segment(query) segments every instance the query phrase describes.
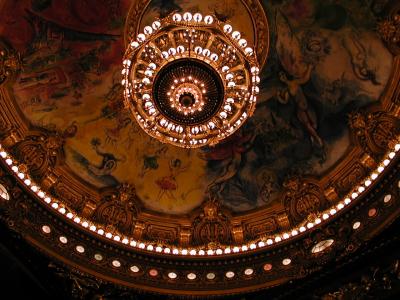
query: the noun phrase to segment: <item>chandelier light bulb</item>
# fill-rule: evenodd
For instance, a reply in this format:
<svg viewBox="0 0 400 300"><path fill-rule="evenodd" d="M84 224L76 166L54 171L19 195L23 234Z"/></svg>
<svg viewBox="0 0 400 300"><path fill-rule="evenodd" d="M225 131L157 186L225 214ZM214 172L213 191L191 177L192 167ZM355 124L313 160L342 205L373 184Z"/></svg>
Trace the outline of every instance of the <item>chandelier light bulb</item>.
<svg viewBox="0 0 400 300"><path fill-rule="evenodd" d="M210 57L211 59L212 60L216 62L218 59L218 55L214 53L213 54L212 53Z"/></svg>
<svg viewBox="0 0 400 300"><path fill-rule="evenodd" d="M158 21L154 21L152 24L152 28L155 30L157 30L161 27L161 23Z"/></svg>
<svg viewBox="0 0 400 300"><path fill-rule="evenodd" d="M232 32L232 26L229 24L225 24L223 28L225 33L229 33L228 34Z"/></svg>
<svg viewBox="0 0 400 300"><path fill-rule="evenodd" d="M170 55L174 56L176 53L176 49L174 48L170 48L168 51L169 55Z"/></svg>
<svg viewBox="0 0 400 300"><path fill-rule="evenodd" d="M145 35L141 33L142 34L138 34L137 39L139 42L144 42L146 38L146 36Z"/></svg>
<svg viewBox="0 0 400 300"><path fill-rule="evenodd" d="M214 22L214 18L212 16L208 15L206 16L205 16L204 20L206 24L212 24Z"/></svg>
<svg viewBox="0 0 400 300"><path fill-rule="evenodd" d="M133 41L132 43L131 41L131 47L136 48L140 45L139 44L137 41Z"/></svg>
<svg viewBox="0 0 400 300"><path fill-rule="evenodd" d="M225 80L229 80L228 81L233 79L233 75L234 74L231 73L227 74L225 78L227 79Z"/></svg>
<svg viewBox="0 0 400 300"><path fill-rule="evenodd" d="M183 54L185 50L184 46L178 46L177 48L177 52L181 54L182 52Z"/></svg>
<svg viewBox="0 0 400 300"><path fill-rule="evenodd" d="M203 51L203 49L201 47L197 46L198 47L194 47L196 48L194 49L196 53L196 54L200 55Z"/></svg>
<svg viewBox="0 0 400 300"><path fill-rule="evenodd" d="M199 13L195 13L193 17L193 19L197 22L201 22L202 18L202 15Z"/></svg>
<svg viewBox="0 0 400 300"><path fill-rule="evenodd" d="M246 47L247 45L247 41L244 39L240 39L239 42L238 42L241 47Z"/></svg>
<svg viewBox="0 0 400 300"><path fill-rule="evenodd" d="M182 20L182 16L179 14L177 13L173 15L173 21L178 22L180 22Z"/></svg>
<svg viewBox="0 0 400 300"><path fill-rule="evenodd" d="M144 30L145 35L149 35L152 34L153 30L151 26L146 26L145 25Z"/></svg>
<svg viewBox="0 0 400 300"><path fill-rule="evenodd" d="M187 22L192 20L192 14L188 12L187 12L183 14L183 17L184 21L188 21Z"/></svg>
<svg viewBox="0 0 400 300"><path fill-rule="evenodd" d="M207 57L210 56L211 53L209 49L204 49L202 52L203 56Z"/></svg>
<svg viewBox="0 0 400 300"><path fill-rule="evenodd" d="M162 53L162 57L165 59L167 59L169 56L168 52L164 51Z"/></svg>
<svg viewBox="0 0 400 300"><path fill-rule="evenodd" d="M232 33L232 37L236 40L239 40L241 36L240 32L239 31L235 31Z"/></svg>
<svg viewBox="0 0 400 300"><path fill-rule="evenodd" d="M246 47L245 49L245 53L248 55L252 55L253 53L253 49L250 47Z"/></svg>

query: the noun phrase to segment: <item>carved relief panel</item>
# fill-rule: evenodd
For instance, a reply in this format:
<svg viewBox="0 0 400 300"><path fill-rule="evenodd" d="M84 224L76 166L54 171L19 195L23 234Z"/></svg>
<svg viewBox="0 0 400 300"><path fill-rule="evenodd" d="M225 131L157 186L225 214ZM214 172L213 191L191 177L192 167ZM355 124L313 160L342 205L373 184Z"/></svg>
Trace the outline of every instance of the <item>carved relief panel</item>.
<svg viewBox="0 0 400 300"><path fill-rule="evenodd" d="M321 189L317 184L311 182L305 181L300 180L297 176L286 181L284 184L286 191L283 202L286 210L289 216L289 219L292 224L295 224L302 221L307 218L308 215L318 212L328 207L329 203Z"/></svg>
<svg viewBox="0 0 400 300"><path fill-rule="evenodd" d="M21 59L20 55L9 47L4 41L0 40L0 85L1 85L9 78L13 75L20 69L21 65Z"/></svg>
<svg viewBox="0 0 400 300"><path fill-rule="evenodd" d="M370 154L372 157L376 158L385 153L390 142L396 140L400 127L400 120L384 111L377 111L369 113L360 112L354 113L350 118L350 124L354 131L357 140L366 153Z"/></svg>
<svg viewBox="0 0 400 300"><path fill-rule="evenodd" d="M232 237L229 220L226 215L225 215L219 210L219 206L217 202L213 200L209 200L211 201L207 201L203 207L203 212L195 219L193 223L192 236L192 243L198 245L202 245L210 243L217 243L226 244L232 241Z"/></svg>
<svg viewBox="0 0 400 300"><path fill-rule="evenodd" d="M389 16L378 24L378 31L382 39L386 42L389 49L396 55L400 55L400 3L396 3L391 9ZM395 2L397 1L392 1Z"/></svg>
<svg viewBox="0 0 400 300"><path fill-rule="evenodd" d="M113 190L105 191L102 195L102 199L96 208L93 214L93 219L98 222L107 225L112 229L116 229L124 233L129 234L133 233L135 223L138 213L138 209L136 203L136 192L134 187L127 184L123 184L118 189L117 195Z"/></svg>
<svg viewBox="0 0 400 300"><path fill-rule="evenodd" d="M63 138L58 133L42 131L33 132L20 142L15 145L13 151L16 157L27 166L31 175L37 178L42 178L50 167L54 167L64 159L64 155L62 147L64 143Z"/></svg>

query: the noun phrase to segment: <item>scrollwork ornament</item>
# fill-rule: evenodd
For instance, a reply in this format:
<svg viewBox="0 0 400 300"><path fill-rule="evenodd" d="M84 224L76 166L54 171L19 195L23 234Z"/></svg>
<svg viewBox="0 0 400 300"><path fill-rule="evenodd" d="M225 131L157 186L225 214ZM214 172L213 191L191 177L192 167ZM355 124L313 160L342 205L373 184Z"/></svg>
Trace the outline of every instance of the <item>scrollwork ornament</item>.
<svg viewBox="0 0 400 300"><path fill-rule="evenodd" d="M286 191L283 202L286 210L289 216L289 219L292 224L296 224L306 219L310 214L319 212L328 207L329 201L325 197L322 190L318 185L311 182L301 181L300 178L295 176L296 177L289 178L284 184Z"/></svg>
<svg viewBox="0 0 400 300"><path fill-rule="evenodd" d="M397 5L392 8L391 12L387 18L378 23L378 32L383 40L387 43L388 48L396 55L400 55L400 6L397 2Z"/></svg>
<svg viewBox="0 0 400 300"><path fill-rule="evenodd" d="M178 229L176 228L167 228L164 226L159 226L155 224L150 224L152 225L147 225L145 229L144 237L146 240L157 241L158 244L173 243L177 240L178 234Z"/></svg>
<svg viewBox="0 0 400 300"><path fill-rule="evenodd" d="M118 187L117 192L110 190L103 192L101 201L94 212L93 215L94 220L100 223L105 224L110 227L114 228L124 233L130 234L133 233L136 219L138 214L136 191L134 187L128 184L123 184Z"/></svg>
<svg viewBox="0 0 400 300"><path fill-rule="evenodd" d="M253 22L255 22L254 27L255 27L256 37L255 36L256 43L255 43L257 51L257 56L259 59L259 63L261 67L265 64L268 56L269 46L269 30L267 18L265 14L265 10L262 7L260 1L247 0L243 2L249 6L252 12L252 17L254 18Z"/></svg>
<svg viewBox="0 0 400 300"><path fill-rule="evenodd" d="M63 148L67 139L74 137L78 129L76 123L74 122L62 131L52 131L42 128L34 129L27 134L23 140L17 137L11 139L17 142L12 144L12 151L17 159L28 167L28 171L33 177L41 179L48 173L49 168L53 168L63 163L65 158L64 148Z"/></svg>
<svg viewBox="0 0 400 300"><path fill-rule="evenodd" d="M27 166L29 173L36 178L42 178L50 167L54 168L56 165L61 163L64 159L64 154L63 150L64 140L62 136L56 132L51 132L40 130L29 135L23 140L15 145L13 149L14 155Z"/></svg>
<svg viewBox="0 0 400 300"><path fill-rule="evenodd" d="M9 122L4 119L2 121L0 118L0 140L3 146L7 147L11 147L22 140L21 136L15 125L10 124ZM0 117L1 119L1 114Z"/></svg>
<svg viewBox="0 0 400 300"><path fill-rule="evenodd" d="M374 158L378 158L387 151L389 143L397 139L400 127L400 121L395 117L383 111L378 111L374 112L368 113L357 112L350 116L350 125L353 130L357 140L366 153L370 155Z"/></svg>
<svg viewBox="0 0 400 300"><path fill-rule="evenodd" d="M85 213L84 208L91 202L86 195L81 194L74 189L65 181L63 177L58 177L56 182L50 187L55 196L59 197L59 198L64 200L67 205L74 208L78 211L82 211L82 213ZM49 177L45 177L43 182L49 181Z"/></svg>
<svg viewBox="0 0 400 300"><path fill-rule="evenodd" d="M15 74L16 74L21 67L21 59L20 55L9 47L4 41L0 40L0 85L2 85L7 80Z"/></svg>
<svg viewBox="0 0 400 300"><path fill-rule="evenodd" d="M226 215L223 214L220 210L218 202L214 199L209 199L203 206L203 212L194 220L193 225L192 243L198 245L206 245L211 243L215 243L226 244L232 241L232 236L230 227L230 223Z"/></svg>
<svg viewBox="0 0 400 300"><path fill-rule="evenodd" d="M367 173L367 168L362 164L358 161L356 161L346 172L341 175L339 179L335 182L335 188L340 194L344 194L346 193L350 190L359 182L361 178L364 178Z"/></svg>

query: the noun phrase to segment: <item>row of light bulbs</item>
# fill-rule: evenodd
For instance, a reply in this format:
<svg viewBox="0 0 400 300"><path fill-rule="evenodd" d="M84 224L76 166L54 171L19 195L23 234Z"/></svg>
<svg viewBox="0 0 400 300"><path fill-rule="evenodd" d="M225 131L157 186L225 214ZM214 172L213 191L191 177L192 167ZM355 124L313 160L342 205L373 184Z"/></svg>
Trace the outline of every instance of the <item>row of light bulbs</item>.
<svg viewBox="0 0 400 300"><path fill-rule="evenodd" d="M334 242L334 239L326 239L328 240L323 240L317 243L312 247L311 252L312 254L316 254L324 251L328 248L331 247ZM246 276L252 276L254 273L254 268L248 267L243 270L243 274ZM167 273L167 275L170 280L174 280L180 277L176 272L172 271ZM154 268L149 268L148 273L151 277L155 277L159 275L159 271ZM82 255L85 251L85 247L79 243L75 248L76 251ZM186 278L191 281L195 280L197 277L196 273L190 272L186 274ZM232 279L236 275L234 271L230 270L225 273L225 278ZM287 257L281 261L283 266L289 266L292 262L291 258ZM263 266L263 270L267 272L271 271L273 267L271 263L265 263ZM118 259L114 259L111 263L113 267L118 268L122 266L122 264ZM210 272L206 274L206 279L210 280L214 280L217 276L214 272ZM42 225L42 231L46 234L50 234L51 230L50 226L46 225ZM129 269L134 273L138 273L140 271L140 267L136 265L131 265ZM368 217L374 217L376 214L376 208L370 208L368 212ZM103 261L103 255L99 253L95 253L94 257L96 261ZM385 195L383 200L385 204L389 203L392 198L391 194ZM353 230L357 230L360 228L361 224L358 220L353 223ZM59 241L64 244L68 244L68 239L64 236L60 236ZM397 185L400 189L400 180Z"/></svg>
<svg viewBox="0 0 400 300"><path fill-rule="evenodd" d="M326 239L328 240L323 240L317 243L312 247L311 252L312 254L316 254L324 251L328 248L331 247L334 242L334 239ZM243 274L246 276L252 276L254 273L254 268L248 267L243 270ZM155 268L151 268L147 271L150 276L154 277L159 275L159 271ZM176 272L172 271L167 273L167 275L170 280L176 280L179 276ZM190 272L186 274L186 278L191 281L195 280L197 277L196 273ZM283 266L289 266L292 262L292 258L286 257L281 262ZM234 271L230 270L230 271L225 272L225 278L232 279L236 275ZM79 244L74 248L78 253L83 254L85 251L85 247ZM263 270L267 272L271 271L273 267L271 263L265 263L263 266ZM210 272L206 274L206 279L210 280L214 280L217 276L214 272ZM113 267L118 268L122 266L121 261L114 259L111 263ZM42 226L42 231L46 234L51 234L51 228L47 225ZM134 273L138 273L140 270L139 266L135 265L131 265L129 269ZM369 217L374 217L376 214L376 208L371 208L368 212ZM94 256L95 260L99 261L103 261L103 256L99 253L95 253ZM386 204L391 201L391 194L387 194L384 198L384 203ZM358 220L353 225L353 229L356 230L360 229L361 224ZM64 244L68 243L68 239L64 236L60 236L59 241ZM400 180L397 185L400 187Z"/></svg>
<svg viewBox="0 0 400 300"><path fill-rule="evenodd" d="M326 239L328 240L323 240L317 243L312 247L311 252L312 254L316 254L324 251L328 248L331 247L334 242L334 239ZM184 274L178 275L178 273L174 271L166 272L169 280L174 280L183 275L186 275L186 278L190 281L194 280L199 277L196 273L192 272ZM152 277L157 277L160 273L156 268L149 268L148 271L148 275ZM243 274L250 277L250 276L254 275L254 268L248 267L243 270ZM229 279L233 279L236 275L235 271L230 270L225 272L225 277ZM292 259L288 257L283 258L281 262L283 266L288 266L292 263ZM80 254L84 254L85 250L85 246L78 244L74 249ZM112 267L119 268L123 265L118 259L114 259L111 263ZM273 267L271 263L264 263L263 267L262 269L266 272L271 271ZM205 278L208 280L213 280L217 277L216 273L212 272L208 272ZM136 265L131 265L129 269L134 273L140 273L140 267ZM46 225L42 225L42 231L46 234L50 234L51 230L50 226ZM376 208L371 208L368 212L368 217L374 217L376 214ZM383 200L385 204L389 203L392 198L391 194L385 195ZM104 257L99 253L95 253L94 257L96 261L102 261ZM353 223L353 230L357 230L360 228L361 224L358 220ZM64 236L60 236L59 241L64 244L68 244L68 239ZM400 180L397 185L400 189Z"/></svg>
<svg viewBox="0 0 400 300"><path fill-rule="evenodd" d="M379 176L396 156L396 152L400 151L400 143L397 143L392 150L385 157L378 167L369 175L367 179L349 194L345 199L329 209L321 213L320 216L302 226L294 228L291 232L286 232L267 239L263 239L243 245L229 246L218 249L186 249L156 245L149 243L137 241L127 237L121 237L120 235L109 232L105 232L101 226L91 223L65 207L52 197L48 195L36 184L30 179L29 175L19 171L18 164L5 150L0 143L0 156L13 172L17 174L18 178L23 182L26 187L31 189L36 195L52 208L81 226L89 230L114 241L137 248L149 251L154 251L160 253L179 255L206 256L218 255L244 252L272 245L296 236L309 230L325 221L333 216L348 205L362 194Z"/></svg>
<svg viewBox="0 0 400 300"><path fill-rule="evenodd" d="M152 277L157 277L160 273L156 268L148 268L148 275ZM85 253L86 249L81 243L75 246L75 251L82 255ZM177 272L171 271L166 273L169 279L174 280L180 277ZM250 276L254 274L254 268L248 267L243 270L243 274L246 276ZM185 274L188 280L192 281L198 278L197 274L193 272L190 272ZM138 273L141 271L140 266L136 265L130 265L129 270L133 273ZM116 268L120 268L123 264L117 259L111 260L111 265ZM236 273L231 270L225 272L225 278L231 279L235 277ZM205 277L208 280L213 280L217 278L216 273L212 272L208 272ZM42 225L42 231L46 234L50 234L52 230L49 225ZM283 258L281 262L283 266L289 266L293 261L289 258ZM103 255L99 253L95 253L93 256L95 260L99 262L104 259ZM273 266L269 263L265 263L262 269L267 272L271 271ZM63 244L68 244L68 238L64 236L60 236L59 241ZM325 249L319 250L321 251Z"/></svg>
<svg viewBox="0 0 400 300"><path fill-rule="evenodd" d="M238 46L243 49L244 53L250 56L254 54L254 51L252 47L247 47L248 43L247 40L241 37L241 33L233 28L230 24L223 24L223 32L230 38L237 43ZM140 46L140 44L144 43L149 36L157 32L161 27L161 22L157 20L152 23L152 26L144 26L144 33L139 33L137 36L137 40L130 43L130 46L134 49ZM202 16L200 13L196 13L193 19L191 13L187 12L182 15L184 16L183 21L189 24L192 20L200 25L202 20ZM211 52L207 49L201 49L201 47L196 47L194 51L198 54L203 53L204 56L210 56ZM181 53L185 52L183 46L179 46L178 48L168 51L167 56L171 54ZM205 25L210 25L214 22L214 18L208 14L203 21ZM177 13L172 16L173 21L179 24L182 20L181 14Z"/></svg>

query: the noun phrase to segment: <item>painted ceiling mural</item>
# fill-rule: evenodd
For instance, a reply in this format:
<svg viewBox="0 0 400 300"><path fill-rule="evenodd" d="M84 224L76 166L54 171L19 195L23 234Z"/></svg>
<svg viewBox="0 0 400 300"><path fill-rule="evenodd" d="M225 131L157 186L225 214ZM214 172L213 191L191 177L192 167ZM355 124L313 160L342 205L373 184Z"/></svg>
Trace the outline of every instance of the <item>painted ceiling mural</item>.
<svg viewBox="0 0 400 300"><path fill-rule="evenodd" d="M125 16L132 1L64 0L4 1L0 9L0 34L22 55L23 69L13 87L15 99L25 116L35 126L66 132L68 137L65 147L67 165L81 180L99 188L129 183L135 186L137 194L147 208L155 211L173 214L186 213L199 206L208 194L216 195L223 200L223 204L236 212L243 212L278 203L280 199L279 194L291 176L321 176L342 159L351 147L348 116L353 111L378 103L391 74L392 57L375 32L376 15L381 7L366 0L320 0L264 1L265 10L269 20L271 41L268 59L262 71L261 92L255 114L232 138L214 147L186 150L160 143L145 134L122 106L122 90L120 84L121 61L124 50L123 36ZM151 0L142 18L142 26L155 17L177 10L212 10L219 18L237 23L249 40L254 39L253 25L255 21L248 10L239 0L217 1L183 1Z"/></svg>

